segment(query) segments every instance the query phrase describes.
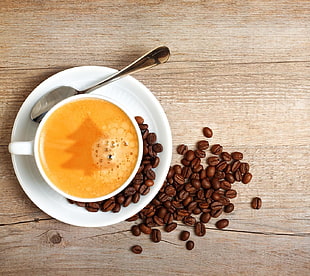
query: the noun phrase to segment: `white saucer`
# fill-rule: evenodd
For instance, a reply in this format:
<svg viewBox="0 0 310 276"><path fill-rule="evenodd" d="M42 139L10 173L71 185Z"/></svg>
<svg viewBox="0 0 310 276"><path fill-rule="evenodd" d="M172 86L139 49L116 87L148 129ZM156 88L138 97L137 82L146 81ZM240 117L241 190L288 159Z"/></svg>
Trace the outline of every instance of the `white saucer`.
<svg viewBox="0 0 310 276"><path fill-rule="evenodd" d="M155 184L147 195L141 197L139 202L135 204L130 204L127 208L122 207L120 213L104 212L99 211L95 213L88 212L83 208L68 203L66 199L53 190L45 183L38 170L32 156L22 156L12 155L12 160L14 169L19 182L25 192L32 201L44 212L58 220L72 225L90 227L94 227L105 226L121 222L137 213L153 199L160 189L168 172L172 155L172 140L170 127L165 112L153 94L142 84L134 78L128 76L124 78L98 89L92 93L109 95L109 97L116 99L124 104L134 116L142 116L149 127L150 131L155 132L159 142L163 145L164 151L160 153L160 165L155 169L156 175ZM115 72L115 70L108 67L88 66L73 68L57 73L40 84L27 98L20 109L16 117L12 133L11 141L22 141L33 140L38 123L33 122L30 118L30 113L33 106L40 97L53 89L62 85L67 85L72 86L77 89L84 89L102 78Z"/></svg>

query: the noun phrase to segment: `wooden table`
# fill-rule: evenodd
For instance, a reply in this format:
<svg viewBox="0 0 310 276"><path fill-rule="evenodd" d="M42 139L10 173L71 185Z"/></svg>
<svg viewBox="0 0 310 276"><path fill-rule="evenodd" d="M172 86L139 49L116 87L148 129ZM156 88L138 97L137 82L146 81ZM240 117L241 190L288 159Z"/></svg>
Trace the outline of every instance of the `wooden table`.
<svg viewBox="0 0 310 276"><path fill-rule="evenodd" d="M310 267L310 191L309 187L310 97L310 1L161 1L157 0L147 1L98 0L90 1L19 1L2 0L0 4L0 61L1 120L0 145L1 154L0 171L0 275L309 275ZM172 54L169 62L149 71L137 73L135 77L147 86L161 103L170 121L173 138L173 165L181 160L174 150L178 144L185 143L191 147L202 137L201 128L209 125L215 133L211 143L221 143L227 151L243 151L245 160L251 165L253 179L249 185L237 184L238 196L234 201L236 209L232 214L222 215L230 220L230 226L222 231L215 228L213 218L207 225L207 235L202 238L191 235L197 246L190 252L177 237L181 230L192 228L179 223L177 231L163 234L163 241L158 244L152 243L148 236L133 237L129 230L133 223L123 222L109 227L85 228L64 224L48 216L32 203L21 188L15 176L7 148L14 120L22 103L36 86L48 77L70 67L86 65L101 65L119 69L146 51L160 44L168 45ZM250 200L256 196L263 198L262 210L250 209ZM130 253L130 247L136 243L142 245L144 250L140 256Z"/></svg>

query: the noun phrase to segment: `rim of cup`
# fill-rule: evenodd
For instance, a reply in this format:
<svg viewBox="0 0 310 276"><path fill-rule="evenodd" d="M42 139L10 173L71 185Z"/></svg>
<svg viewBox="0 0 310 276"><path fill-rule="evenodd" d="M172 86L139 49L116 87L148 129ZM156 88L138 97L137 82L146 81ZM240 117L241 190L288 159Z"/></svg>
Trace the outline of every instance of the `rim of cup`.
<svg viewBox="0 0 310 276"><path fill-rule="evenodd" d="M39 170L40 174L48 185L59 194L68 199L81 202L95 202L104 200L116 195L123 190L128 186L135 176L140 166L142 160L143 150L143 144L141 132L139 127L135 119L134 115L129 112L126 109L123 104L120 103L113 99L106 96L95 94L79 94L65 99L58 103L49 110L40 123L37 129L34 140L34 148L33 146L35 162ZM118 188L110 193L103 196L98 197L94 198L82 198L70 195L60 189L49 179L45 173L40 160L39 153L39 141L41 132L45 124L49 117L53 114L55 110L68 103L82 98L86 98L97 99L107 101L115 105L123 111L128 117L132 123L134 127L137 134L138 140L138 155L136 163L134 168L132 172L125 182Z"/></svg>

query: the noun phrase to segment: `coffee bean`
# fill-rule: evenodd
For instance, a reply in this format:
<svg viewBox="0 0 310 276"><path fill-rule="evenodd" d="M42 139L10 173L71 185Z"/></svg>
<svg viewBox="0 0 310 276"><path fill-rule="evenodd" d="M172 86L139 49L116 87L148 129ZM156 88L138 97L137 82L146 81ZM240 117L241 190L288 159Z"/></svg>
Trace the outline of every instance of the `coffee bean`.
<svg viewBox="0 0 310 276"><path fill-rule="evenodd" d="M216 218L220 216L222 214L223 210L224 209L212 209L210 213L211 217Z"/></svg>
<svg viewBox="0 0 310 276"><path fill-rule="evenodd" d="M184 157L186 160L191 161L195 158L195 152L193 150L189 150L185 153Z"/></svg>
<svg viewBox="0 0 310 276"><path fill-rule="evenodd" d="M157 226L152 217L148 217L144 220L146 221L144 222L146 226L150 227L151 228Z"/></svg>
<svg viewBox="0 0 310 276"><path fill-rule="evenodd" d="M134 215L127 219L125 220L129 222L138 220L139 219L139 215L137 214Z"/></svg>
<svg viewBox="0 0 310 276"><path fill-rule="evenodd" d="M216 193L215 191L212 195L212 199L216 201L220 201L220 200L222 197L222 195L216 191Z"/></svg>
<svg viewBox="0 0 310 276"><path fill-rule="evenodd" d="M195 226L194 227L195 234L198 236L204 236L206 234L206 230L205 225L201 222L196 222Z"/></svg>
<svg viewBox="0 0 310 276"><path fill-rule="evenodd" d="M233 162L231 167L231 171L234 172L238 170L241 164L242 163L238 160L237 160Z"/></svg>
<svg viewBox="0 0 310 276"><path fill-rule="evenodd" d="M161 240L161 231L157 229L152 229L151 236L152 241L156 243L160 242Z"/></svg>
<svg viewBox="0 0 310 276"><path fill-rule="evenodd" d="M195 170L198 166L200 166L201 161L200 158L194 158L191 162L191 167L193 170L194 172Z"/></svg>
<svg viewBox="0 0 310 276"><path fill-rule="evenodd" d="M184 157L181 161L182 165L187 167L190 166L191 162L185 158Z"/></svg>
<svg viewBox="0 0 310 276"><path fill-rule="evenodd" d="M211 188L211 184L209 180L210 179L204 178L201 180L201 186L203 189L207 189Z"/></svg>
<svg viewBox="0 0 310 276"><path fill-rule="evenodd" d="M224 180L220 182L220 188L224 190L228 190L231 189L231 183L225 180Z"/></svg>
<svg viewBox="0 0 310 276"><path fill-rule="evenodd" d="M231 152L231 157L235 160L242 160L243 158L243 154L240 152L233 152L232 154Z"/></svg>
<svg viewBox="0 0 310 276"><path fill-rule="evenodd" d="M142 186L141 184L139 191L141 195L145 195L149 193L150 189L151 188L143 184Z"/></svg>
<svg viewBox="0 0 310 276"><path fill-rule="evenodd" d="M192 174L192 169L189 167L184 167L183 166L181 175L185 178L189 178Z"/></svg>
<svg viewBox="0 0 310 276"><path fill-rule="evenodd" d="M200 217L200 221L203 223L208 223L210 221L211 217L210 213L202 213Z"/></svg>
<svg viewBox="0 0 310 276"><path fill-rule="evenodd" d="M154 223L159 226L161 226L165 224L164 219L159 217L155 215L153 218Z"/></svg>
<svg viewBox="0 0 310 276"><path fill-rule="evenodd" d="M190 236L190 232L186 231L182 231L180 234L180 240L185 241L187 241L188 240Z"/></svg>
<svg viewBox="0 0 310 276"><path fill-rule="evenodd" d="M220 155L222 153L223 147L221 145L217 144L216 144L212 146L211 149L211 153L216 155Z"/></svg>
<svg viewBox="0 0 310 276"><path fill-rule="evenodd" d="M139 227L142 233L146 234L150 234L152 230L151 228L142 223L138 225L140 226Z"/></svg>
<svg viewBox="0 0 310 276"><path fill-rule="evenodd" d="M163 147L162 144L158 143L155 143L152 147L152 148L155 153L159 153L163 151Z"/></svg>
<svg viewBox="0 0 310 276"><path fill-rule="evenodd" d="M143 183L148 187L150 187L154 185L154 180L148 179Z"/></svg>
<svg viewBox="0 0 310 276"><path fill-rule="evenodd" d="M192 250L193 249L195 244L194 243L194 242L190 240L186 242L186 249L188 250Z"/></svg>
<svg viewBox="0 0 310 276"><path fill-rule="evenodd" d="M173 187L175 186L169 185L165 188L165 192L168 196L172 197L176 195L176 189Z"/></svg>
<svg viewBox="0 0 310 276"><path fill-rule="evenodd" d="M98 208L94 208L88 205L85 206L85 207L87 211L92 212L96 212L100 210Z"/></svg>
<svg viewBox="0 0 310 276"><path fill-rule="evenodd" d="M208 127L204 127L203 130L203 135L208 138L210 138L214 135L213 134L212 130Z"/></svg>
<svg viewBox="0 0 310 276"><path fill-rule="evenodd" d="M159 207L161 208L157 209L156 214L157 212L157 216L163 219L167 213L167 209L164 207Z"/></svg>
<svg viewBox="0 0 310 276"><path fill-rule="evenodd" d="M148 170L147 170L145 174L148 179L155 180L156 176L156 172L155 174L154 170L150 169Z"/></svg>
<svg viewBox="0 0 310 276"><path fill-rule="evenodd" d="M177 225L178 224L173 222L171 223L167 225L166 224L165 231L167 232L171 232L176 229Z"/></svg>
<svg viewBox="0 0 310 276"><path fill-rule="evenodd" d="M182 185L186 182L185 181L184 177L180 174L175 174L174 176L174 180L177 184Z"/></svg>
<svg viewBox="0 0 310 276"><path fill-rule="evenodd" d="M102 206L102 211L107 212L112 210L115 206L115 202L113 198L109 198L111 199L106 200Z"/></svg>
<svg viewBox="0 0 310 276"><path fill-rule="evenodd" d="M247 173L248 171L249 173L249 164L247 163L241 163L240 168L240 172L243 174Z"/></svg>
<svg viewBox="0 0 310 276"><path fill-rule="evenodd" d="M169 224L173 222L173 214L171 213L167 213L164 218L163 221L165 224Z"/></svg>
<svg viewBox="0 0 310 276"><path fill-rule="evenodd" d="M144 118L140 116L135 116L135 119L138 124L143 124L144 122Z"/></svg>
<svg viewBox="0 0 310 276"><path fill-rule="evenodd" d="M181 174L182 170L182 167L178 164L175 165L171 168L174 170L175 174Z"/></svg>
<svg viewBox="0 0 310 276"><path fill-rule="evenodd" d="M147 143L150 145L152 145L156 142L157 138L156 133L150 133L148 134L146 140L147 138Z"/></svg>
<svg viewBox="0 0 310 276"><path fill-rule="evenodd" d="M214 156L207 158L207 164L211 166L215 166L219 164L219 158L215 156Z"/></svg>
<svg viewBox="0 0 310 276"><path fill-rule="evenodd" d="M225 193L225 197L230 198L231 199L236 197L237 195L237 191L233 189L229 189L231 190L227 190Z"/></svg>
<svg viewBox="0 0 310 276"><path fill-rule="evenodd" d="M137 203L140 199L140 193L135 193L132 197L132 201L133 203ZM120 204L119 205L120 207Z"/></svg>
<svg viewBox="0 0 310 276"><path fill-rule="evenodd" d="M213 178L211 182L212 187L214 190L218 190L220 187L220 182L217 178Z"/></svg>
<svg viewBox="0 0 310 276"><path fill-rule="evenodd" d="M218 165L217 164L216 168L218 171L222 171L226 168L227 164L227 162L225 161L220 161Z"/></svg>
<svg viewBox="0 0 310 276"><path fill-rule="evenodd" d="M184 155L188 150L188 146L184 144L180 144L182 145L177 146L177 153L181 155Z"/></svg>
<svg viewBox="0 0 310 276"><path fill-rule="evenodd" d="M160 158L157 156L156 156L152 158L151 161L152 168L157 168L160 162Z"/></svg>
<svg viewBox="0 0 310 276"><path fill-rule="evenodd" d="M231 183L234 183L235 181L235 179L233 175L234 174L228 173L226 174L225 175L225 180L226 180Z"/></svg>
<svg viewBox="0 0 310 276"><path fill-rule="evenodd" d="M225 161L231 161L231 159L232 159L230 154L227 152L222 152L221 154L221 158Z"/></svg>
<svg viewBox="0 0 310 276"><path fill-rule="evenodd" d="M117 213L120 212L121 208L121 205L119 203L115 203L115 205L113 209L112 210L113 213ZM138 203L139 198L137 201ZM139 195L138 193L137 195Z"/></svg>
<svg viewBox="0 0 310 276"><path fill-rule="evenodd" d="M222 209L223 205L223 204L217 201L214 201L210 206L212 210L217 210Z"/></svg>
<svg viewBox="0 0 310 276"><path fill-rule="evenodd" d="M183 223L186 225L191 226L195 224L196 223L196 219L192 216L187 216L183 218Z"/></svg>
<svg viewBox="0 0 310 276"><path fill-rule="evenodd" d="M242 179L242 175L239 169L235 172L234 176L236 181L240 182Z"/></svg>
<svg viewBox="0 0 310 276"><path fill-rule="evenodd" d="M212 178L215 174L216 170L215 166L208 166L206 169L207 176L210 178Z"/></svg>
<svg viewBox="0 0 310 276"><path fill-rule="evenodd" d="M261 198L257 197L256 197L252 199L251 206L253 209L260 209L262 206L262 202Z"/></svg>
<svg viewBox="0 0 310 276"><path fill-rule="evenodd" d="M231 213L234 209L234 204L233 203L229 203L228 205L224 207L224 212L227 213Z"/></svg>
<svg viewBox="0 0 310 276"><path fill-rule="evenodd" d="M132 247L131 250L133 253L137 254L141 254L143 250L141 246L140 245L136 245Z"/></svg>
<svg viewBox="0 0 310 276"><path fill-rule="evenodd" d="M191 182L192 186L197 190L199 190L201 187L201 182L197 179L193 179Z"/></svg>
<svg viewBox="0 0 310 276"><path fill-rule="evenodd" d="M134 225L131 227L131 231L134 236L139 236L141 233L141 231L138 225Z"/></svg>
<svg viewBox="0 0 310 276"><path fill-rule="evenodd" d="M128 186L127 189L126 187L123 193L125 197L133 195L137 192L136 191L132 186Z"/></svg>
<svg viewBox="0 0 310 276"><path fill-rule="evenodd" d="M252 174L248 172L244 174L242 178L242 182L245 184L247 184L251 181L252 177Z"/></svg>
<svg viewBox="0 0 310 276"><path fill-rule="evenodd" d="M216 222L216 226L218 229L222 229L228 226L229 225L229 221L226 219L222 219Z"/></svg>
<svg viewBox="0 0 310 276"><path fill-rule="evenodd" d="M197 148L200 150L205 150L209 148L209 142L206 140L202 140L197 143Z"/></svg>
<svg viewBox="0 0 310 276"><path fill-rule="evenodd" d="M206 156L206 155L205 151L198 149L193 152L195 152L195 156L198 158L205 158Z"/></svg>

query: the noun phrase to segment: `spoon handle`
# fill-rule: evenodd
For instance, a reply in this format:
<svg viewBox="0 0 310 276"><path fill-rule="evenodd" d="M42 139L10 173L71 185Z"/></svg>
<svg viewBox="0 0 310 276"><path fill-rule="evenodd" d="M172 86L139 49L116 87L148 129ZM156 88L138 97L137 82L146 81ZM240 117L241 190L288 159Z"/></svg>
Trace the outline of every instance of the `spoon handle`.
<svg viewBox="0 0 310 276"><path fill-rule="evenodd" d="M170 54L169 48L165 46L160 46L148 52L127 66L121 70L113 74L96 85L90 88L80 92L81 93L88 93L102 86L119 79L120 78L132 73L140 71L145 69L150 68L168 61Z"/></svg>

